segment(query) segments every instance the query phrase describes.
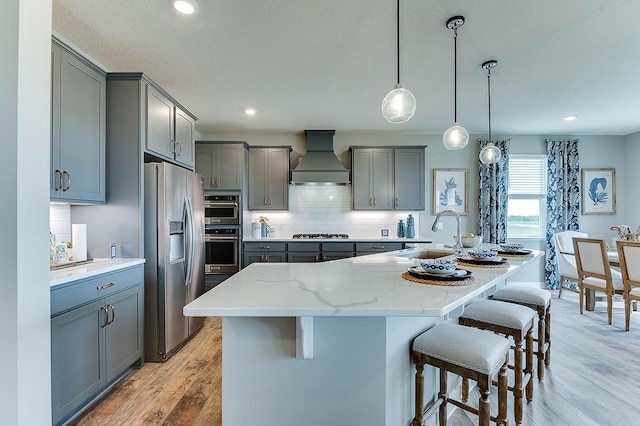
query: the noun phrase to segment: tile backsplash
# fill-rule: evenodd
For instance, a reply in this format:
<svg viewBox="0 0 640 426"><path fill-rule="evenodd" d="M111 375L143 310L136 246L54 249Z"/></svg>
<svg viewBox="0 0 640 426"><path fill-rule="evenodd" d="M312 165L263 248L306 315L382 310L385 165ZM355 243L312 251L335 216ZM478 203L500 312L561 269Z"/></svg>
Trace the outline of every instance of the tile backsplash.
<svg viewBox="0 0 640 426"><path fill-rule="evenodd" d="M50 229L55 234L57 242L71 242L71 228L70 209L70 205L66 204L50 204Z"/></svg>
<svg viewBox="0 0 640 426"><path fill-rule="evenodd" d="M396 225L399 219L405 220L410 212L415 219L416 238L419 228L417 212L405 211L400 212L386 211L352 211L351 206L351 186L293 186L289 186L289 211L251 211L248 216L250 220L245 219L244 230L246 237L251 235L250 222L257 222L260 216L266 216L269 220L268 224L276 230L276 238L287 238L297 233L345 233L352 237L359 238L373 238L380 237L382 228L389 229L389 236L396 237Z"/></svg>

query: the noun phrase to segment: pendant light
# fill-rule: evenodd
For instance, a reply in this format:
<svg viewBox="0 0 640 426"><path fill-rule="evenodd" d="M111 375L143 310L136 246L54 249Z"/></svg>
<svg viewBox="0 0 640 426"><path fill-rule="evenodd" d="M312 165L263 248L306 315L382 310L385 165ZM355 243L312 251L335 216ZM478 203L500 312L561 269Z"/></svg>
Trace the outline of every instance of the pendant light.
<svg viewBox="0 0 640 426"><path fill-rule="evenodd" d="M495 164L499 162L501 158L501 154L500 149L493 144L491 132L491 88L490 83L491 69L498 65L496 60L490 60L482 63L482 68L487 70L488 98L488 131L489 136L487 145L480 151L479 158L483 164Z"/></svg>
<svg viewBox="0 0 640 426"><path fill-rule="evenodd" d="M468 144L469 134L467 130L463 127L458 125L457 120L457 34L458 34L457 30L464 25L466 19L462 16L454 16L447 21L446 28L454 30L454 124L443 134L443 143L447 150L456 150L464 148Z"/></svg>
<svg viewBox="0 0 640 426"><path fill-rule="evenodd" d="M416 108L416 100L413 94L408 90L403 88L403 86L400 82L400 18L399 16L400 0L397 0L397 82L393 89L385 97L382 102L382 113L386 120L391 123L403 123L407 121L414 115Z"/></svg>

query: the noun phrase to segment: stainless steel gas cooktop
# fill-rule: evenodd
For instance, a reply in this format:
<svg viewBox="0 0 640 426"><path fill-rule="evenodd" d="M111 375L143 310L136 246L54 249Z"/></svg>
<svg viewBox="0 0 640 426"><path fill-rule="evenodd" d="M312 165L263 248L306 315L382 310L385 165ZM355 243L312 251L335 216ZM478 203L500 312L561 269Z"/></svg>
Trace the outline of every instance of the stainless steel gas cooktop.
<svg viewBox="0 0 640 426"><path fill-rule="evenodd" d="M349 239L348 234L335 234L319 233L316 233L312 234L294 234L293 237L295 239Z"/></svg>

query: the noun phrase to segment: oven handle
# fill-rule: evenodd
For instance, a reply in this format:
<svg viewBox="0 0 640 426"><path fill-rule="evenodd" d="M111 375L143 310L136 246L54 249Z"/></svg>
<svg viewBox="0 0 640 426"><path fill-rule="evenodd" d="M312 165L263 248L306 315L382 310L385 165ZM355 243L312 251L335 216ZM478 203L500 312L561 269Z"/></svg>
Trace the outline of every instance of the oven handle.
<svg viewBox="0 0 640 426"><path fill-rule="evenodd" d="M224 202L210 201L206 201L205 199L205 207L225 206L233 206L237 208L239 204L236 202Z"/></svg>
<svg viewBox="0 0 640 426"><path fill-rule="evenodd" d="M205 241L225 240L239 240L239 237L235 236L223 236L217 237L219 236L213 237L205 236Z"/></svg>

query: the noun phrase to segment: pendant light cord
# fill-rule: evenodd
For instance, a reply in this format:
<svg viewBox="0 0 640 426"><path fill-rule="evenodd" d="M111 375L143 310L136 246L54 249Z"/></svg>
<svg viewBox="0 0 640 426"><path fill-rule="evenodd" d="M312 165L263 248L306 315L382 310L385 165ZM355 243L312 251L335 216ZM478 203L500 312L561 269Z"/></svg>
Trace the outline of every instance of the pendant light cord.
<svg viewBox="0 0 640 426"><path fill-rule="evenodd" d="M457 32L458 28L457 25L454 29L454 123L457 123Z"/></svg>
<svg viewBox="0 0 640 426"><path fill-rule="evenodd" d="M400 84L400 19L399 15L400 11L399 12L400 4L400 0L397 0L397 20L396 24L397 32L397 84Z"/></svg>
<svg viewBox="0 0 640 426"><path fill-rule="evenodd" d="M490 81L491 71L491 67L486 68L488 72L487 76L488 82L488 115L489 119L488 126L489 135L489 139L488 143L492 144L491 127L491 90Z"/></svg>

